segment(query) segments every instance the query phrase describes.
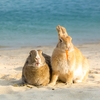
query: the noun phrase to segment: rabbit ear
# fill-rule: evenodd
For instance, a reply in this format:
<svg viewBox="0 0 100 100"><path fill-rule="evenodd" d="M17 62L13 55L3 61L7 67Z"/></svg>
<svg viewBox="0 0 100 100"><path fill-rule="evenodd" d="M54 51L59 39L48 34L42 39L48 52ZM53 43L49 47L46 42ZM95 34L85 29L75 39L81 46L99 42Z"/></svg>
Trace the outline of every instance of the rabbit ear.
<svg viewBox="0 0 100 100"><path fill-rule="evenodd" d="M42 54L42 50L36 50L41 54Z"/></svg>
<svg viewBox="0 0 100 100"><path fill-rule="evenodd" d="M69 38L70 41L72 41L72 37L68 36L66 37Z"/></svg>
<svg viewBox="0 0 100 100"><path fill-rule="evenodd" d="M37 50L31 50L30 53L31 56L34 52L35 55L36 51Z"/></svg>
<svg viewBox="0 0 100 100"><path fill-rule="evenodd" d="M63 36L67 37L68 36L67 32L65 28L59 25L56 27L58 34L59 38Z"/></svg>
<svg viewBox="0 0 100 100"><path fill-rule="evenodd" d="M31 50L29 54L31 54L33 50Z"/></svg>

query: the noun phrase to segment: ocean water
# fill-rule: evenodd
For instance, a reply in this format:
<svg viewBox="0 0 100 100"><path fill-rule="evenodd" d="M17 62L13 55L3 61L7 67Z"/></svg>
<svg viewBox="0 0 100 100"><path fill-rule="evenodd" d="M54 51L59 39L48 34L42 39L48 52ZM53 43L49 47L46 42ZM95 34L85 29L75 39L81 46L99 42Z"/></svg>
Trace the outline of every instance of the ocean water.
<svg viewBox="0 0 100 100"><path fill-rule="evenodd" d="M81 44L88 43L99 42L100 40L100 0L0 0L0 46L17 47L22 47L27 46L25 47L36 46L43 46L56 45L57 41L58 43L58 38L56 28L57 25L61 25L65 27L66 28L68 33L73 39L74 44Z"/></svg>

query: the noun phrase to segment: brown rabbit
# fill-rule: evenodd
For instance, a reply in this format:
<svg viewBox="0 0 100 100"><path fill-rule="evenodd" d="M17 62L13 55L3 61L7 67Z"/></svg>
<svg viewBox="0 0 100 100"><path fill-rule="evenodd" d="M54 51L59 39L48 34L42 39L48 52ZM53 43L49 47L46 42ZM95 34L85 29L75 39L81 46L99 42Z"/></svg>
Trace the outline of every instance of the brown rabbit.
<svg viewBox="0 0 100 100"><path fill-rule="evenodd" d="M60 80L68 84L72 84L74 82L80 82L85 81L88 75L89 69L88 61L87 60L82 54L78 48L77 48L73 45L71 40L73 39L69 36L68 37L68 33L67 35L62 35L62 33L58 32L59 40L59 41L56 47L53 52L51 59L52 70L53 72L52 71L52 76L51 83L48 85L55 85L57 80L59 79ZM58 31L58 26L57 29ZM65 31L64 34L66 33ZM60 28L62 28L61 26Z"/></svg>
<svg viewBox="0 0 100 100"><path fill-rule="evenodd" d="M30 53L29 57L27 59L22 71L22 79L23 83L27 83L31 85L40 86L40 85L44 86L48 84L50 80L50 67L51 69L50 60L50 56L49 56L45 54L43 54L41 50L32 50Z"/></svg>

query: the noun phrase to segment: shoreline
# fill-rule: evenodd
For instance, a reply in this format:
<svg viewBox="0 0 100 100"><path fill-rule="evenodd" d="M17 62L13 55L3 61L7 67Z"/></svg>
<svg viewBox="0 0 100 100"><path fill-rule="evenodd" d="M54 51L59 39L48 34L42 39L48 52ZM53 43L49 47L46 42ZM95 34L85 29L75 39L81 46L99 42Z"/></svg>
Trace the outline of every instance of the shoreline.
<svg viewBox="0 0 100 100"><path fill-rule="evenodd" d="M21 49L26 48L24 49L29 48L35 48L48 47L56 47L56 43L54 44L46 45L42 46L44 45L39 45L35 46L37 45L33 46L6 46L0 45L0 50L12 50ZM81 44L75 43L73 41L73 44L77 47L83 46L86 45L99 44L100 44L100 41L94 41L96 42L92 42L82 43Z"/></svg>

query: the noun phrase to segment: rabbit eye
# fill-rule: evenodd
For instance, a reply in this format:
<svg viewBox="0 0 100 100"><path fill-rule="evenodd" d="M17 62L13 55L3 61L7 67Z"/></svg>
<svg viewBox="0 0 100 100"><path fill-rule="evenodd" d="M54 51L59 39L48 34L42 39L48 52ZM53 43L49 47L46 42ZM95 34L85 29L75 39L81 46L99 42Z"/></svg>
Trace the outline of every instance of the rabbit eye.
<svg viewBox="0 0 100 100"><path fill-rule="evenodd" d="M61 38L60 41L61 42L63 42Z"/></svg>

